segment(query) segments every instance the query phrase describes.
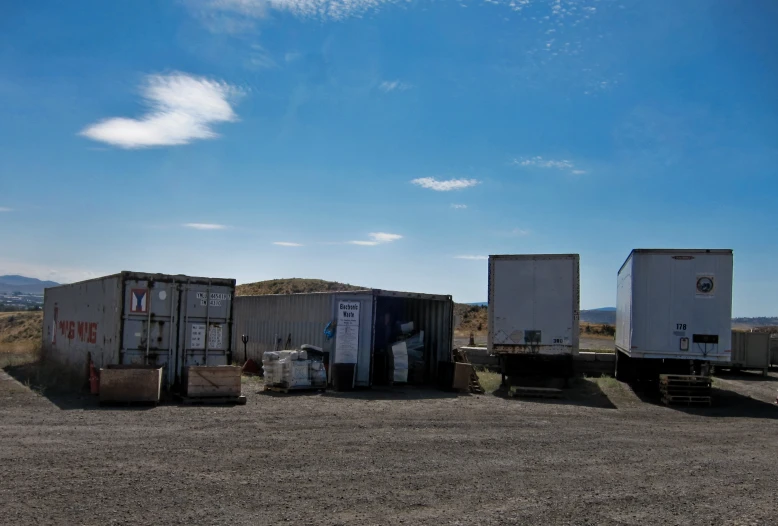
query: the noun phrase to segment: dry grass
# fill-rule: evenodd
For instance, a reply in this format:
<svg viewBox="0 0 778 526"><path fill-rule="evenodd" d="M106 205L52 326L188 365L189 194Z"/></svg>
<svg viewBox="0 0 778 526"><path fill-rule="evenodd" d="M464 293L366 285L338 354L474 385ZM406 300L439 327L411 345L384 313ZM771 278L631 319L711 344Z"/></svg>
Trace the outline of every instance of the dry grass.
<svg viewBox="0 0 778 526"><path fill-rule="evenodd" d="M236 288L236 295L240 296L306 293L365 290L368 287L363 287L317 279L289 278L263 281L239 285Z"/></svg>
<svg viewBox="0 0 778 526"><path fill-rule="evenodd" d="M10 313L0 313L0 368L15 367L34 362L40 358L40 348L42 336L42 312L12 312Z"/></svg>
<svg viewBox="0 0 778 526"><path fill-rule="evenodd" d="M486 370L477 370L477 374L481 385L484 390L487 394L492 393L499 389L502 379L500 373L490 371Z"/></svg>

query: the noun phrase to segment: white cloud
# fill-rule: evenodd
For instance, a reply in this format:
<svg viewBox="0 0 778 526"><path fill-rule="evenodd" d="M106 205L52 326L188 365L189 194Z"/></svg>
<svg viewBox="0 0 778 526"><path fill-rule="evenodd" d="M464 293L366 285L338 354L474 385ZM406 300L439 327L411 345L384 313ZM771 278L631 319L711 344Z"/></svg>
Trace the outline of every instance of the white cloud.
<svg viewBox="0 0 778 526"><path fill-rule="evenodd" d="M303 245L298 243L292 242L284 242L281 241L277 242L273 242L273 245L281 246L286 247L302 247Z"/></svg>
<svg viewBox="0 0 778 526"><path fill-rule="evenodd" d="M468 205L464 204L451 204L451 208L456 209L466 209Z"/></svg>
<svg viewBox="0 0 778 526"><path fill-rule="evenodd" d="M526 236L530 234L530 231L525 229L517 228L515 228L509 232L511 236L520 237Z"/></svg>
<svg viewBox="0 0 778 526"><path fill-rule="evenodd" d="M380 89L385 92L400 91L404 91L410 89L413 85L397 80L393 80L391 81L384 81L380 83L379 88Z"/></svg>
<svg viewBox="0 0 778 526"><path fill-rule="evenodd" d="M570 172L575 175L582 175L588 173L586 170L575 169Z"/></svg>
<svg viewBox="0 0 778 526"><path fill-rule="evenodd" d="M361 246L376 246L376 245L388 243L396 241L402 238L403 236L398 234L394 234L381 232L371 233L368 236L371 240L362 240L350 241L347 243Z"/></svg>
<svg viewBox="0 0 778 526"><path fill-rule="evenodd" d="M87 127L80 134L93 140L103 142L126 149L187 144L196 139L212 139L218 136L210 127L214 123L236 121L237 117L230 103L240 94L239 90L225 83L180 73L175 73L168 75L149 75L141 92L150 111L138 119L118 117L104 120Z"/></svg>
<svg viewBox="0 0 778 526"><path fill-rule="evenodd" d="M13 210L12 208L6 207L0 207L0 213L5 212L12 212Z"/></svg>
<svg viewBox="0 0 778 526"><path fill-rule="evenodd" d="M201 223L187 223L182 226L188 228L200 230L221 230L226 229L229 227L226 225L219 224Z"/></svg>
<svg viewBox="0 0 778 526"><path fill-rule="evenodd" d="M439 180L432 177L425 177L412 180L411 183L422 187L436 191L446 191L459 190L477 185L480 181L473 179L461 179Z"/></svg>
<svg viewBox="0 0 778 526"><path fill-rule="evenodd" d="M454 256L455 259L470 260L488 260L488 256L484 255L460 255L458 256Z"/></svg>

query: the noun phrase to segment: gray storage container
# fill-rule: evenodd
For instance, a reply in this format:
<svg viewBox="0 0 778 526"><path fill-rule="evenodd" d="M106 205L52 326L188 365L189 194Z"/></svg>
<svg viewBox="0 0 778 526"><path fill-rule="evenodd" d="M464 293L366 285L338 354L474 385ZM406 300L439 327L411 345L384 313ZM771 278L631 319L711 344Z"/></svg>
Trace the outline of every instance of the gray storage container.
<svg viewBox="0 0 778 526"><path fill-rule="evenodd" d="M757 369L762 371L766 375L770 365L770 334L766 333L759 333L732 331L732 350L731 367L734 369Z"/></svg>
<svg viewBox="0 0 778 526"><path fill-rule="evenodd" d="M320 347L330 352L330 374L335 363L352 363L356 365L355 386L364 387L373 385L374 366L380 367L378 360L374 361L376 349L385 349L389 343L386 330L387 317L390 324L400 321L413 321L415 331L424 330L424 375L428 382L435 382L438 361L450 361L453 341L453 301L451 296L421 294L381 290L366 290L353 292L336 292L236 297L235 303L234 341L240 341L243 334L248 336L247 357L259 362L265 352L299 347L305 343ZM328 340L324 331L329 325L332 337Z"/></svg>
<svg viewBox="0 0 778 526"><path fill-rule="evenodd" d="M164 368L163 384L170 386L180 383L185 367L192 365L228 365L231 360L232 315L235 280L132 272L126 271L114 275L46 289L44 294L43 343L42 347L45 358L56 363L77 378L85 375L90 354L96 368L119 364L153 365Z"/></svg>

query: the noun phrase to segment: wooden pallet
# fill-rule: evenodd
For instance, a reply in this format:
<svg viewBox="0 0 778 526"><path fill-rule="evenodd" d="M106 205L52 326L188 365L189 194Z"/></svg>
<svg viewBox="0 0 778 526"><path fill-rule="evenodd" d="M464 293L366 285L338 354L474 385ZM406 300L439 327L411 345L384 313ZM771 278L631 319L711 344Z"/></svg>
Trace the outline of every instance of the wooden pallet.
<svg viewBox="0 0 778 526"><path fill-rule="evenodd" d="M667 385L711 385L711 378L707 376L685 375L673 375L663 374L659 376L660 384Z"/></svg>
<svg viewBox="0 0 778 526"><path fill-rule="evenodd" d="M697 405L710 406L712 401L710 396L694 396L672 395L665 395L662 396L662 402L666 405Z"/></svg>
<svg viewBox="0 0 778 526"><path fill-rule="evenodd" d="M543 398L561 398L563 393L561 389L536 387L524 387L519 386L511 388L511 396L519 398L520 397Z"/></svg>
<svg viewBox="0 0 778 526"><path fill-rule="evenodd" d="M242 396L208 397L195 397L179 396L177 397L178 401L184 405L224 405L228 404L241 405L245 405L247 401L246 396L240 395Z"/></svg>

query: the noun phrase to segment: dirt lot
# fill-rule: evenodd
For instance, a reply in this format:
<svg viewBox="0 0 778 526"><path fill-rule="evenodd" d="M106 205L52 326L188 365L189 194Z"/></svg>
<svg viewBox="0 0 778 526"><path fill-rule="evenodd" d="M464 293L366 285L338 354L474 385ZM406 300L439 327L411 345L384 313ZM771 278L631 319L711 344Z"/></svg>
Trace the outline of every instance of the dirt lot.
<svg viewBox="0 0 778 526"><path fill-rule="evenodd" d="M775 497L778 466L778 409L773 405L778 377L730 377L716 381L718 404L714 408L676 409L660 406L612 379L580 380L562 401L524 401L493 396L461 396L412 388L344 394L276 395L258 393L259 384L253 380L244 384L248 405L231 407L161 405L156 408L100 408L91 397L36 392L0 372L0 486L0 524L486 524L775 524L778 519Z"/></svg>

